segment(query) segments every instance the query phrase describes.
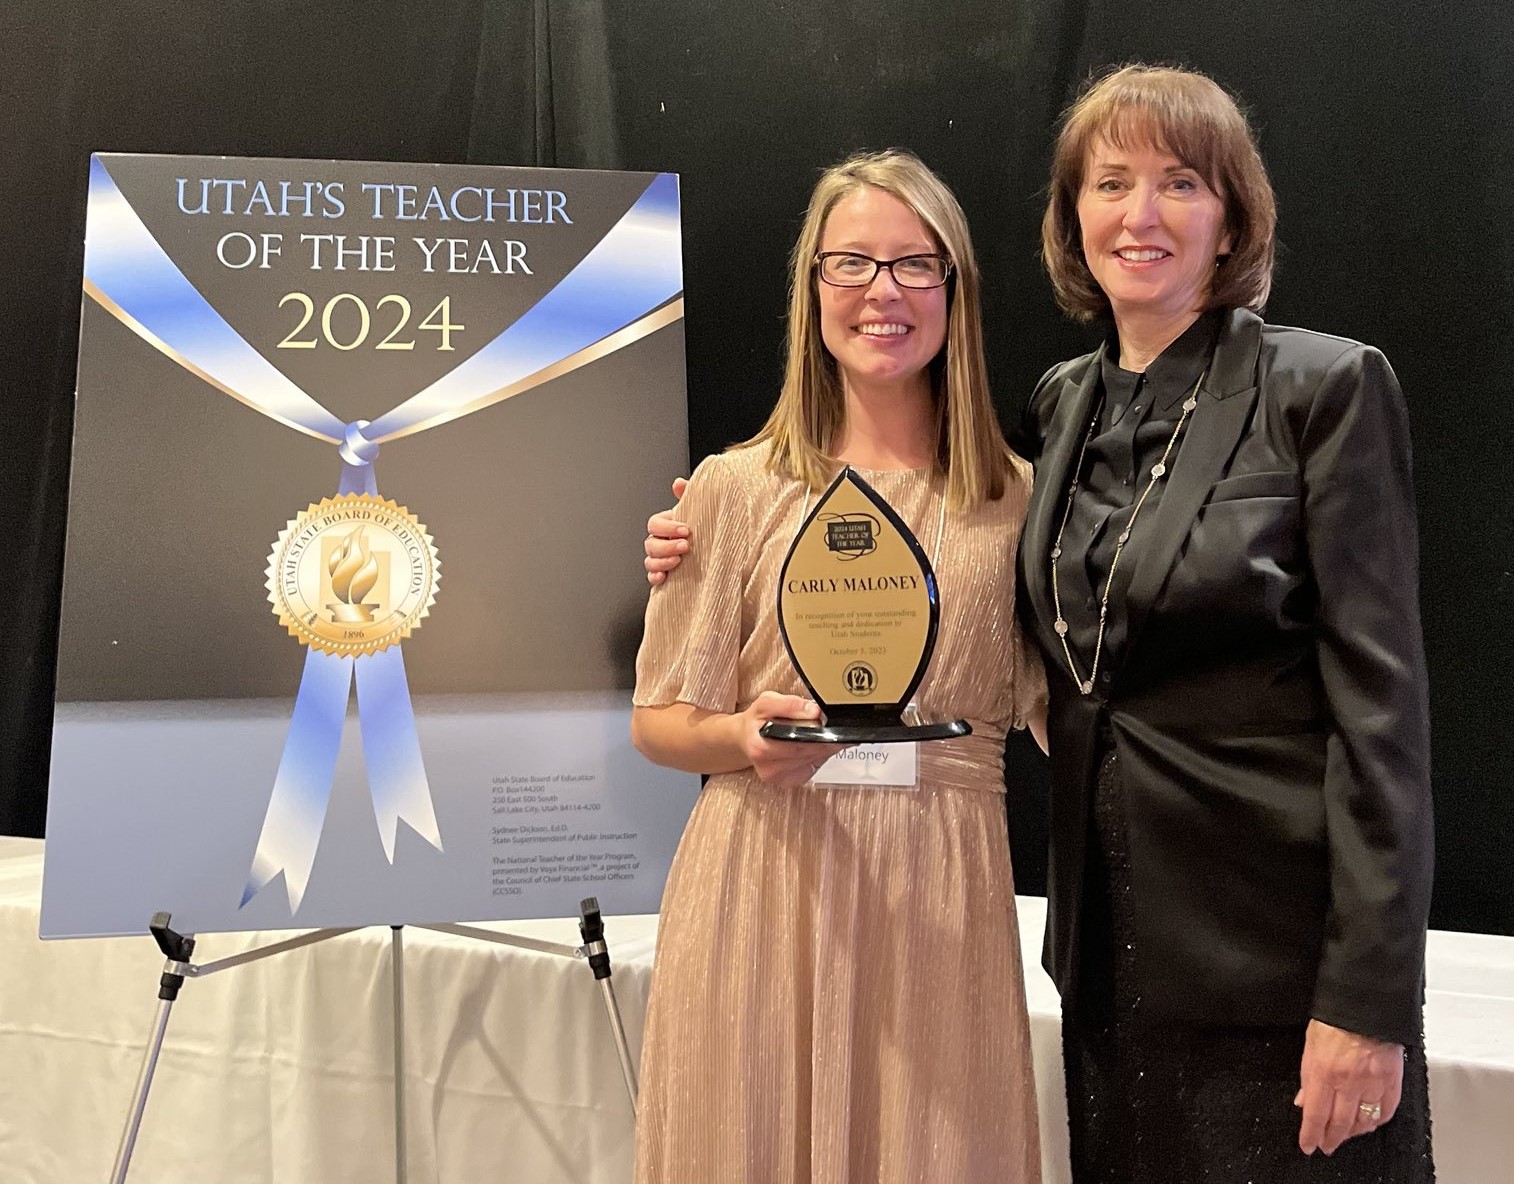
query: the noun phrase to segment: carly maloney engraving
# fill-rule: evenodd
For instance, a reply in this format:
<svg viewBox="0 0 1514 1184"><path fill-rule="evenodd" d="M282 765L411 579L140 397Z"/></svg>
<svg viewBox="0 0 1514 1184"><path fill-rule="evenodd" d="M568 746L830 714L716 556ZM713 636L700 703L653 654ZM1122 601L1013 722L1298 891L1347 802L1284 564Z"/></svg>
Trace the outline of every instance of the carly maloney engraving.
<svg viewBox="0 0 1514 1184"><path fill-rule="evenodd" d="M922 587L921 576L913 574L808 579L790 579L785 582L785 586L791 594L838 592L907 591Z"/></svg>
<svg viewBox="0 0 1514 1184"><path fill-rule="evenodd" d="M434 542L416 517L393 501L361 493L328 498L309 506L280 533L268 563L266 584L274 612L292 635L317 651L346 656L377 653L409 636L431 609L440 578L439 561Z"/></svg>

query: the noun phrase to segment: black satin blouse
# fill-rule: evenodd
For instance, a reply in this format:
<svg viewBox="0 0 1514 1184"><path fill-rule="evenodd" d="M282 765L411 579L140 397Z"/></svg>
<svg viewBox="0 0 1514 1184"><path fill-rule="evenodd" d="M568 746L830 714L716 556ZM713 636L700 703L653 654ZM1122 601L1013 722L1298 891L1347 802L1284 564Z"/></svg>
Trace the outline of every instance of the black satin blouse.
<svg viewBox="0 0 1514 1184"><path fill-rule="evenodd" d="M1119 367L1119 344L1111 333L1100 372L1101 396L1095 433L1087 447L1062 539L1057 571L1063 615L1069 626L1067 638L1081 681L1089 676L1096 646L1100 603L1120 533L1129 525L1135 505L1150 479L1150 470L1161 458L1181 414L1181 405L1195 387L1211 358L1222 313L1204 314L1141 373ZM1125 642L1127 622L1124 596L1146 534L1151 528L1166 482L1159 480L1146 498L1120 561L1110 593L1108 616L1096 689L1107 688ZM1169 471L1177 461L1183 443L1181 434L1167 460Z"/></svg>

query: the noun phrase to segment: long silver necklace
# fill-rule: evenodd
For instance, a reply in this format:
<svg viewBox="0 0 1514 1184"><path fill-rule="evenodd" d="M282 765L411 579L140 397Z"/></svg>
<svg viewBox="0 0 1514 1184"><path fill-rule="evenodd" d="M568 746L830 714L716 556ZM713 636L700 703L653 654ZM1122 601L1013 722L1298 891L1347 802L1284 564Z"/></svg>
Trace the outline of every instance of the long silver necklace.
<svg viewBox="0 0 1514 1184"><path fill-rule="evenodd" d="M1188 418L1197 406L1197 393L1208 370L1200 376L1182 407L1182 411L1159 461L1150 468L1148 482L1134 506L1129 522L1119 535L1103 589L1099 610L1098 625L1092 665L1087 680L1081 678L1068 641L1069 627L1061 606L1058 571L1063 539L1074 499L1080 487L1080 478L1088 446L1095 435L1104 400L1094 411L1074 468L1058 533L1050 553L1052 590L1056 617L1054 624L1070 671L1082 695L1092 694L1102 654L1112 585L1120 559L1143 505L1156 485L1168 471L1168 461Z"/></svg>

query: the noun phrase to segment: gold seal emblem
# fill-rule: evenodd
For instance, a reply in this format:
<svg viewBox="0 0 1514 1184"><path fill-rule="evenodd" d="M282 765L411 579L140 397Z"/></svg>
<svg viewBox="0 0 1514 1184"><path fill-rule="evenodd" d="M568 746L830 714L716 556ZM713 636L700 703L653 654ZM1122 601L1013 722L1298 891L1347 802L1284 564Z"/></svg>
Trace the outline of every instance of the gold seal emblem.
<svg viewBox="0 0 1514 1184"><path fill-rule="evenodd" d="M440 576L436 546L417 518L395 502L366 494L348 494L314 503L281 530L269 561L266 586L275 613L291 635L317 650L345 657L379 652L411 635L430 610Z"/></svg>

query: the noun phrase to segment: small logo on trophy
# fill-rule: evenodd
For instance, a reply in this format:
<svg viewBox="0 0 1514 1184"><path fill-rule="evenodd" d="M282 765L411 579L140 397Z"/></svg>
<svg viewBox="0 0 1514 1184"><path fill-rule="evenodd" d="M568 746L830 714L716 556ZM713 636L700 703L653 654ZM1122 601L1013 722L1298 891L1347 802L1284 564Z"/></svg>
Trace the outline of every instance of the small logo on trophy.
<svg viewBox="0 0 1514 1184"><path fill-rule="evenodd" d="M852 469L846 466L820 498L800 529L780 571L777 614L785 646L798 674L826 716L821 726L770 719L760 730L768 738L825 743L867 743L943 739L971 732L965 719L939 723L906 723L905 712L933 653L940 612L936 579L929 560L913 533L888 503Z"/></svg>
<svg viewBox="0 0 1514 1184"><path fill-rule="evenodd" d="M859 558L876 550L875 533L880 524L872 515L850 516L839 515L826 521L826 544L828 549L850 559Z"/></svg>
<svg viewBox="0 0 1514 1184"><path fill-rule="evenodd" d="M875 670L865 662L856 662L849 666L843 674L843 681L848 691L859 697L865 697L872 694L877 684L877 675Z"/></svg>

